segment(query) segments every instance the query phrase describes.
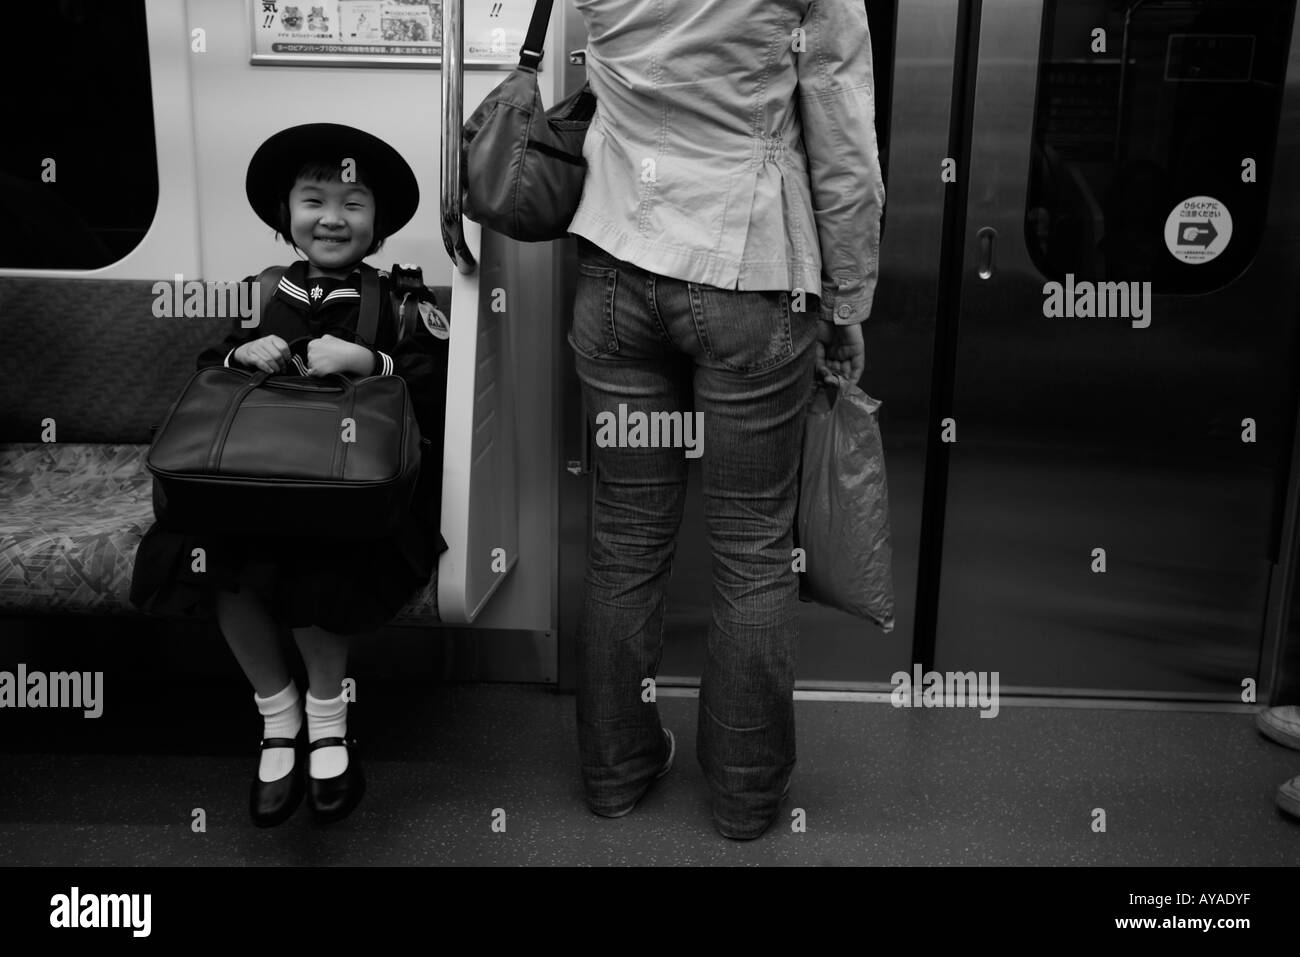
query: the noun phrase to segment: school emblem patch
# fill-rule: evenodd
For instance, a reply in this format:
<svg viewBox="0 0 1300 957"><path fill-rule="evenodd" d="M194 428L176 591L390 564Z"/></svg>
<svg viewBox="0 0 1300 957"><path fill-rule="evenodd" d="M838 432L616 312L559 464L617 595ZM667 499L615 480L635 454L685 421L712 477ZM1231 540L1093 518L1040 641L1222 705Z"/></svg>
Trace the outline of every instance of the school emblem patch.
<svg viewBox="0 0 1300 957"><path fill-rule="evenodd" d="M420 314L427 329L431 334L440 339L449 339L449 324L445 315L430 302L420 301L419 306Z"/></svg>

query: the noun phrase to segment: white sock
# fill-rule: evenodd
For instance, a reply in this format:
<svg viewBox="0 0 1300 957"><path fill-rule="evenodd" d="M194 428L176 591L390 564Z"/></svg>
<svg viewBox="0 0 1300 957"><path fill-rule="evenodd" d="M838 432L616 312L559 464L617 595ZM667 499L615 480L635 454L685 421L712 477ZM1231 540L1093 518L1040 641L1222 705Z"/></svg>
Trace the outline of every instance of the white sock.
<svg viewBox="0 0 1300 957"><path fill-rule="evenodd" d="M338 697L324 700L315 698L309 690L306 696L306 710L308 726L308 737L311 742L330 737L346 737L346 726L347 704L341 692ZM310 776L319 779L335 777L343 773L348 767L347 748L340 746L331 746L310 752Z"/></svg>
<svg viewBox="0 0 1300 957"><path fill-rule="evenodd" d="M264 719L263 738L296 738L303 722L299 694L294 682L290 682L284 689L266 699L254 694L255 702ZM262 750L259 768L259 780L266 782L278 780L292 771L295 759L294 748L270 748Z"/></svg>

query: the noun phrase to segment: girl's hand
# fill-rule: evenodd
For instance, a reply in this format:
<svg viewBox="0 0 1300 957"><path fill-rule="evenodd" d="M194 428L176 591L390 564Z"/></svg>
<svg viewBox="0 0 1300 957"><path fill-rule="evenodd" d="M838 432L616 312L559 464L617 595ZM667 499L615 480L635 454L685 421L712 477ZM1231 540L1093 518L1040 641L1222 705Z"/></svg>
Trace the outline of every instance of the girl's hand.
<svg viewBox="0 0 1300 957"><path fill-rule="evenodd" d="M335 373L352 373L356 375L366 375L370 373L374 360L370 349L327 334L309 342L307 354L308 364L308 375L315 377Z"/></svg>
<svg viewBox="0 0 1300 957"><path fill-rule="evenodd" d="M286 367L290 358L290 350L287 342L277 335L269 335L241 345L234 353L232 357L235 361L247 366L252 366L262 371L273 373L281 371Z"/></svg>

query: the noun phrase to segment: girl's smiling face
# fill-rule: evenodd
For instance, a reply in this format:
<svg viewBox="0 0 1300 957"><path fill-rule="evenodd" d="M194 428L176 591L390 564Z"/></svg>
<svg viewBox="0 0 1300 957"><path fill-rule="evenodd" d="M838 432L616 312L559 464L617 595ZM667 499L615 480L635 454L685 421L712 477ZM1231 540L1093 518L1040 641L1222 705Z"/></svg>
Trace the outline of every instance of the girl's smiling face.
<svg viewBox="0 0 1300 957"><path fill-rule="evenodd" d="M318 274L344 279L371 248L374 237L375 201L373 192L360 182L343 182L339 177L329 180L299 177L289 193L290 232L294 243L303 251Z"/></svg>

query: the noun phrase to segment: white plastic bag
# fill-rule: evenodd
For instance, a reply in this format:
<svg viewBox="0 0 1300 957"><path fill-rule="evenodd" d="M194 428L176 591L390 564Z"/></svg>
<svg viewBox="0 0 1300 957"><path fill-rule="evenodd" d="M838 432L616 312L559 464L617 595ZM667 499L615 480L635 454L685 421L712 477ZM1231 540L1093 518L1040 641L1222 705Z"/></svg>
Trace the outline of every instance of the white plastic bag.
<svg viewBox="0 0 1300 957"><path fill-rule="evenodd" d="M882 440L876 415L881 403L839 375L839 386L818 385L810 402L803 440L795 545L804 549L806 566L800 577L800 598L833 607L876 623L887 634L895 628L892 563L887 487Z"/></svg>

